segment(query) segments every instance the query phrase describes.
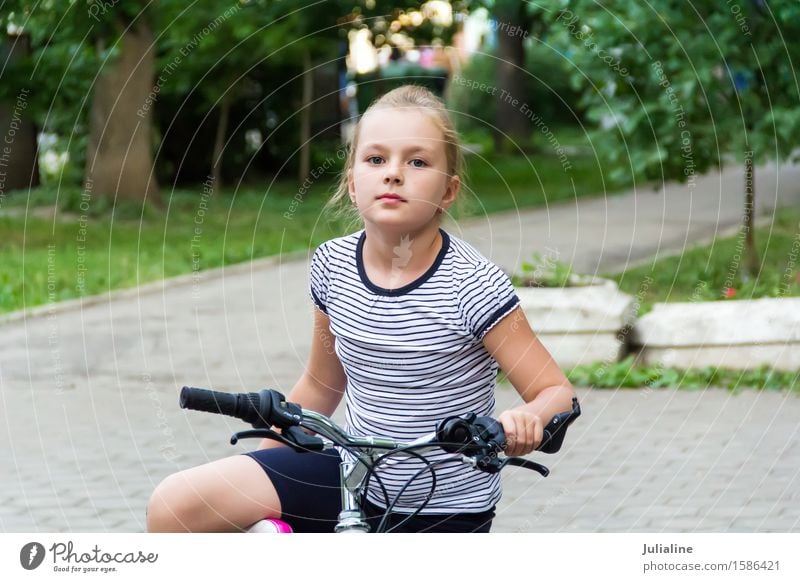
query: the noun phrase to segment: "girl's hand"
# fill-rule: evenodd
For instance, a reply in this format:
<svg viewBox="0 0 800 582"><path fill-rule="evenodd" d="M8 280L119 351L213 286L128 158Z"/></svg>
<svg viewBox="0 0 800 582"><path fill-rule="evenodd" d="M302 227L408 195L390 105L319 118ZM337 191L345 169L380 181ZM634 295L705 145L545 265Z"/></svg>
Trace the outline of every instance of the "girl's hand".
<svg viewBox="0 0 800 582"><path fill-rule="evenodd" d="M503 412L498 418L506 434L507 446L504 453L509 456L521 456L532 452L542 442L544 424L539 416L523 410L516 409Z"/></svg>

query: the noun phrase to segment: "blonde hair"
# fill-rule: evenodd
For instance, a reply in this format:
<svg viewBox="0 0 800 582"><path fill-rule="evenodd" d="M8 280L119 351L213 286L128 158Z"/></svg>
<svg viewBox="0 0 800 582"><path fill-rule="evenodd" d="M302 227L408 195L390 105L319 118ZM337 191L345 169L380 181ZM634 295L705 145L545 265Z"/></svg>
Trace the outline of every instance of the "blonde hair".
<svg viewBox="0 0 800 582"><path fill-rule="evenodd" d="M367 114L374 110L400 108L406 109L411 108L417 109L429 116L437 125L442 132L447 164L447 173L449 177L457 175L463 178L464 168L464 160L458 133L442 100L425 87L414 85L404 85L388 92L372 103L360 118L354 130L352 139L349 145L343 169L336 190L326 205L327 208L333 209L354 223L358 223L360 218L357 211L349 201L348 174L353 168L355 152L358 146L362 121Z"/></svg>

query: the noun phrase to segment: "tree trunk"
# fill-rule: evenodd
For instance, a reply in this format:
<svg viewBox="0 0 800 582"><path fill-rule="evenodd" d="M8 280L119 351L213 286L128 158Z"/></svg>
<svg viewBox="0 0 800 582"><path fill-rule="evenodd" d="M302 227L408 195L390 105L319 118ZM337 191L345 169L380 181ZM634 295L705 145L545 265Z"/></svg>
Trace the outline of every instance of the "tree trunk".
<svg viewBox="0 0 800 582"><path fill-rule="evenodd" d="M106 65L95 86L92 101L85 176L87 186L95 194L130 200L159 200L159 193L153 163L151 134L152 108L157 97L157 89L154 85L154 44L152 32L145 23L140 23L126 31L120 43L120 55L114 62Z"/></svg>
<svg viewBox="0 0 800 582"><path fill-rule="evenodd" d="M212 157L212 192L217 193L221 187L221 175L223 151L228 124L231 101L231 90L224 96L220 105L220 116L218 121Z"/></svg>
<svg viewBox="0 0 800 582"><path fill-rule="evenodd" d="M512 140L519 146L526 141L530 133L529 124L521 109L523 104L528 101L524 89L524 75L525 55L523 35L508 32L525 29L526 24L524 3L506 0L496 2L493 17L498 24L496 32L497 36L498 57L496 78L497 88L497 106L494 139L497 152L513 149Z"/></svg>
<svg viewBox="0 0 800 582"><path fill-rule="evenodd" d="M31 87L22 86L15 89L15 99L0 103L0 135L4 136L0 148L0 198L12 190L21 189L28 189L39 185L38 153L36 140L37 130L31 113L28 109ZM30 44L28 34L15 37L7 37L5 42L7 49L6 66L30 53Z"/></svg>
<svg viewBox="0 0 800 582"><path fill-rule="evenodd" d="M298 179L298 183L301 184L306 180L310 173L310 160L311 156L310 147L311 125L311 104L313 97L313 72L311 69L311 61L309 53L307 49L304 53L303 64L304 68L302 98L301 113L300 136L300 162Z"/></svg>
<svg viewBox="0 0 800 582"><path fill-rule="evenodd" d="M751 277L757 277L760 270L760 262L756 246L754 234L755 200L755 170L752 153L752 152L745 156L745 201L743 219L745 234L745 248L747 272Z"/></svg>

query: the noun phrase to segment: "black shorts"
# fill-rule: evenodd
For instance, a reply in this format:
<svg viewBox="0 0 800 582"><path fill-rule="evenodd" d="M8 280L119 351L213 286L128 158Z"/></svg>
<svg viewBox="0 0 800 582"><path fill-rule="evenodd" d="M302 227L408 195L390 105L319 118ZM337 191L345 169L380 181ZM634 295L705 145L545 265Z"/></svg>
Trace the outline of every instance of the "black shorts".
<svg viewBox="0 0 800 582"><path fill-rule="evenodd" d="M342 506L339 467L341 460L336 451L297 453L286 446L244 453L260 463L276 490L282 506L282 520L290 524L295 532L302 533L333 532ZM477 532L488 533L495 513L493 509L478 513L433 514L417 515L394 531L405 533L416 532L441 532L456 533ZM385 513L383 508L368 502L364 508L371 531L375 531ZM395 513L390 515L388 529L404 520L409 514Z"/></svg>

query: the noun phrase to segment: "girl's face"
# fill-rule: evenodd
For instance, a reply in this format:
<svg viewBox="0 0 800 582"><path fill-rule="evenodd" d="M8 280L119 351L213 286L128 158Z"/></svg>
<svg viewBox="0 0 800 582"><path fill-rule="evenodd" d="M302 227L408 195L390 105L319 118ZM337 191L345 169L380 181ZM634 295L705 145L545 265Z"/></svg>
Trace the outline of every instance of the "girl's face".
<svg viewBox="0 0 800 582"><path fill-rule="evenodd" d="M349 195L365 222L403 233L417 232L432 224L438 224L438 214L452 206L460 187L459 176L449 176L443 134L435 122L421 111L413 109L379 109L370 112L362 119L358 146L354 154L353 166L348 175Z"/></svg>

